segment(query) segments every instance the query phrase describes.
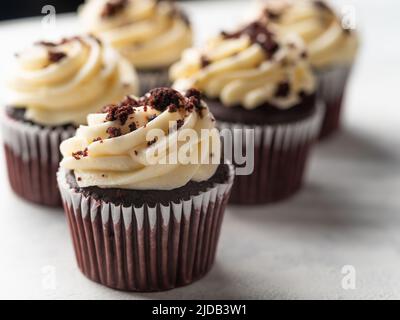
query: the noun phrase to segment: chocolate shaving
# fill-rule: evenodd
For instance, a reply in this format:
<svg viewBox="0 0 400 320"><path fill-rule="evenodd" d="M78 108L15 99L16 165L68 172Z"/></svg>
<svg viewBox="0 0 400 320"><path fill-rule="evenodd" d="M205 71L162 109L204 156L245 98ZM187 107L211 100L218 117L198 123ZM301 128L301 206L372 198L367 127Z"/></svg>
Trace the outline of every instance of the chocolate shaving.
<svg viewBox="0 0 400 320"><path fill-rule="evenodd" d="M128 96L124 98L124 99L120 104L116 105L109 105L103 108L103 113L107 113L106 120L109 121L114 121L119 120L121 125L124 125L128 119L130 115L134 113L135 112L134 108L138 106L138 102L134 99Z"/></svg>
<svg viewBox="0 0 400 320"><path fill-rule="evenodd" d="M201 68L204 68L211 64L211 60L210 60L204 55L202 55L200 60Z"/></svg>

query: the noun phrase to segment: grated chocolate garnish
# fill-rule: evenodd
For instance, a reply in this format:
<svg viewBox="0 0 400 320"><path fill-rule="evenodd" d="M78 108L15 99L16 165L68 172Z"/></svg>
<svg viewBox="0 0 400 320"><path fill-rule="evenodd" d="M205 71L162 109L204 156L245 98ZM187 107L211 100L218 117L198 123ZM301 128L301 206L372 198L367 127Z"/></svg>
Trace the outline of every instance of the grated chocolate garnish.
<svg viewBox="0 0 400 320"><path fill-rule="evenodd" d="M270 58L274 55L279 48L279 44L275 41L275 34L266 27L266 25L259 21L255 21L246 26L240 30L232 33L222 32L222 36L226 39L233 39L241 37L242 35L246 35L250 38L251 42L259 44L267 54Z"/></svg>
<svg viewBox="0 0 400 320"><path fill-rule="evenodd" d="M106 131L107 134L109 134L109 138L115 138L121 136L122 132L121 134L121 129L116 127L109 127Z"/></svg>
<svg viewBox="0 0 400 320"><path fill-rule="evenodd" d="M282 98L287 97L290 91L290 86L289 82L285 81L286 82L281 82L278 86L275 92L275 97L280 97Z"/></svg>
<svg viewBox="0 0 400 320"><path fill-rule="evenodd" d="M54 51L49 51L48 54L48 58L50 62L55 63L56 63L67 57L66 53L62 52Z"/></svg>

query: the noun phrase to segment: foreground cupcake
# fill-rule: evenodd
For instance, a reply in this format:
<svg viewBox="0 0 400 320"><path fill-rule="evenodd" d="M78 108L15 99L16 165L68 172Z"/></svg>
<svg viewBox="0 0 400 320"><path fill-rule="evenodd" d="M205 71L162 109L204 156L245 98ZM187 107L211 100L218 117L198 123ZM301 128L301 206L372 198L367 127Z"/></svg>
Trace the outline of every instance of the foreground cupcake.
<svg viewBox="0 0 400 320"><path fill-rule="evenodd" d="M171 1L143 0L97 0L85 2L80 11L80 18L86 30L99 36L121 52L138 70L142 94L153 88L168 85L168 67L179 59L183 50L191 46L192 42L192 32L189 21L182 11Z"/></svg>
<svg viewBox="0 0 400 320"><path fill-rule="evenodd" d="M51 206L60 206L61 202L56 181L56 174L60 160L59 143L74 134L76 127L85 122L86 114L98 110L99 106L119 100L128 93L136 92L138 85L135 71L127 61L121 58L115 50L102 45L100 41L89 36L65 39L57 43L43 42L38 43L16 55L16 64L8 80L10 89L6 111L1 120L9 178L13 190L23 198L39 204Z"/></svg>
<svg viewBox="0 0 400 320"><path fill-rule="evenodd" d="M171 68L171 76L176 81L174 86L182 90L187 87L194 87L203 91L211 110L217 119L221 129L229 129L225 133L230 134L227 144L233 138L233 155L246 150L248 166L254 161L254 169L251 175L237 176L232 193L231 202L239 204L258 204L279 201L295 193L301 186L308 154L318 132L321 113L315 106L315 82L302 41L296 36L281 37L260 22L256 21L233 33L224 33L209 42L207 47L200 51L192 49L184 53L182 60ZM244 145L246 129L252 129L254 133L254 155L252 144L248 142ZM233 161L238 164L237 159Z"/></svg>
<svg viewBox="0 0 400 320"><path fill-rule="evenodd" d="M326 105L326 112L321 131L321 138L327 137L336 131L339 127L343 100L347 82L358 48L358 38L356 32L347 28L338 15L325 1L307 0L267 0L261 2L262 12L264 19L269 23L273 23L281 28L282 32L287 33L296 33L300 35L307 44L310 60L317 74L319 82L319 95Z"/></svg>
<svg viewBox="0 0 400 320"><path fill-rule="evenodd" d="M88 126L81 126L74 137L62 143L61 150L64 157L58 177L59 185L63 198L79 267L84 274L92 280L113 288L132 291L152 291L165 290L191 283L208 272L213 263L225 206L229 196L233 178L233 169L230 165L220 164L220 140L218 131L214 127L214 119L197 91L192 89L184 96L168 87L153 90L142 98L128 97L119 104L105 107L104 113L88 115ZM182 155L186 155L188 151L194 152L190 162L183 161Z"/></svg>

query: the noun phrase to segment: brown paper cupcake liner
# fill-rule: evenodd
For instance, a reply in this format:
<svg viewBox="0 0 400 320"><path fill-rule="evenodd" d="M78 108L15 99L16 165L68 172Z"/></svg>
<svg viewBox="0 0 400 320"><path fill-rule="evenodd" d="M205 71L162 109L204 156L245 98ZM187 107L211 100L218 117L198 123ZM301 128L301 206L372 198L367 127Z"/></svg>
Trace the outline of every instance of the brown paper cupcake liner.
<svg viewBox="0 0 400 320"><path fill-rule="evenodd" d="M166 69L152 70L139 70L137 71L139 79L140 85L140 91L141 95L143 95L155 88L162 87L166 87L170 85L171 84L169 78L169 70L167 67Z"/></svg>
<svg viewBox="0 0 400 320"><path fill-rule="evenodd" d="M222 135L224 138L224 131L232 134L236 128L242 130L235 132L242 134L242 141L245 141L245 130L250 129L254 130L254 171L249 175L236 175L234 184L231 192L230 203L242 205L257 205L277 202L287 198L294 194L301 188L304 174L310 150L318 136L324 110L323 106L319 106L314 114L307 119L282 125L276 125L254 126L220 122L218 126L222 131ZM237 145L238 138L233 134L233 146Z"/></svg>
<svg viewBox="0 0 400 320"><path fill-rule="evenodd" d="M233 166L230 167L230 180L225 184L217 184L212 188L190 199L164 205L160 203L153 206L144 205L138 208L111 204L88 197L72 189L66 181L66 171L60 168L58 180L71 233L78 266L84 275L96 282L112 288L128 291L160 291L190 284L205 275L213 265L223 217L233 181Z"/></svg>
<svg viewBox="0 0 400 320"><path fill-rule="evenodd" d="M72 136L75 132L74 128L67 129L59 128L51 129L15 120L3 114L1 118L1 126L7 167L10 184L14 192L21 197L27 200L37 204L55 207L62 207L61 198L58 189L56 176L61 158L59 146L62 141Z"/></svg>
<svg viewBox="0 0 400 320"><path fill-rule="evenodd" d="M319 85L318 94L318 98L326 104L326 112L322 124L319 138L322 139L329 137L339 129L341 124L341 119L343 103L347 84L351 71L351 66L340 66L331 69L316 71Z"/></svg>

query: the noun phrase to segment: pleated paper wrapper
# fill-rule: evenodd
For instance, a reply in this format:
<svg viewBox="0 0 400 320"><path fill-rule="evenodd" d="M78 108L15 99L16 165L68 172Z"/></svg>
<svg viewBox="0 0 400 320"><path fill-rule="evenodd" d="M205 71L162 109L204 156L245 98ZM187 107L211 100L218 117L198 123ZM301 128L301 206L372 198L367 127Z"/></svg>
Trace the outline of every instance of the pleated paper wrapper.
<svg viewBox="0 0 400 320"><path fill-rule="evenodd" d="M62 206L61 198L57 186L57 172L61 158L59 146L62 141L73 136L76 130L72 128L67 129L61 128L43 128L36 125L15 120L2 113L1 120L1 127L9 180L12 188L15 193L26 200L38 204L47 206L58 207Z"/></svg>
<svg viewBox="0 0 400 320"><path fill-rule="evenodd" d="M234 185L231 192L230 203L241 205L259 205L277 202L285 199L296 193L302 186L305 171L310 152L318 136L320 128L322 117L324 113L324 108L321 103L312 116L303 120L282 125L269 125L259 126L222 122L218 122L218 126L222 133L223 138L225 129L231 135L233 142L229 148L236 147L245 152L245 149L238 145L238 140L246 141L245 136L246 129L254 130L254 171L249 175L236 175ZM224 144L228 140L224 137ZM230 159L235 164L234 159Z"/></svg>
<svg viewBox="0 0 400 320"><path fill-rule="evenodd" d="M328 137L335 133L341 126L341 120L346 89L349 77L351 73L351 66L340 66L324 70L316 71L318 82L318 98L326 104L326 112L321 126L320 139L323 139Z"/></svg>
<svg viewBox="0 0 400 320"><path fill-rule="evenodd" d="M109 287L126 291L162 291L189 284L204 276L212 267L216 252L223 217L233 181L233 166L230 165L230 177L226 184L216 184L213 188L178 203L161 204L125 207L88 197L71 188L66 181L66 171L60 168L58 179L79 268L89 279Z"/></svg>

